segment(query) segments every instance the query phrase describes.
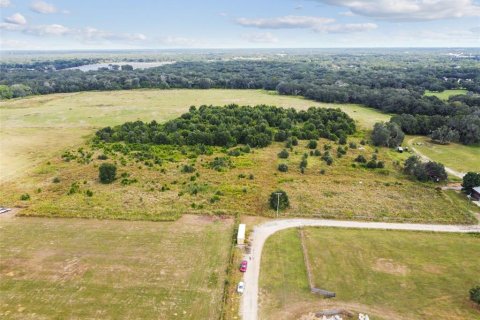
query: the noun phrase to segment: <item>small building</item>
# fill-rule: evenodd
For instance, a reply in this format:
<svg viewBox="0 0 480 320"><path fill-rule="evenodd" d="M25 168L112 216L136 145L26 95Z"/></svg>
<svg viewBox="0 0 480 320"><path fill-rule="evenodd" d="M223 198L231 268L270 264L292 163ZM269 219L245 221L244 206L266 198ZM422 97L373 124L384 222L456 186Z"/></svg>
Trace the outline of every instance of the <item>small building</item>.
<svg viewBox="0 0 480 320"><path fill-rule="evenodd" d="M400 145L398 148L397 146L397 150L399 153L403 153L404 150L403 149Z"/></svg>
<svg viewBox="0 0 480 320"><path fill-rule="evenodd" d="M476 187L475 187L472 189L471 196L473 200L480 201L480 186Z"/></svg>
<svg viewBox="0 0 480 320"><path fill-rule="evenodd" d="M239 226L237 236L237 244L239 245L243 245L245 241L245 237L246 225L244 224L239 224Z"/></svg>

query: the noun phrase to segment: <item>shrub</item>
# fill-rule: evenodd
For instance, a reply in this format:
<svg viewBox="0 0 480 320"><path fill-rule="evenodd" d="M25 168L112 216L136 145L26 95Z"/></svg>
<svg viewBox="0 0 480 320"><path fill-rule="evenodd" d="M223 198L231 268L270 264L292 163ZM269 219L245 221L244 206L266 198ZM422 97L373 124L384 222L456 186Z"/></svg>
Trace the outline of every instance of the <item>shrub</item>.
<svg viewBox="0 0 480 320"><path fill-rule="evenodd" d="M477 286L469 290L470 297L470 300L480 305L480 286Z"/></svg>
<svg viewBox="0 0 480 320"><path fill-rule="evenodd" d="M352 149L357 149L357 144L354 142L349 142L349 147Z"/></svg>
<svg viewBox="0 0 480 320"><path fill-rule="evenodd" d="M115 165L111 163L102 163L99 167L99 176L100 182L106 184L110 183L114 181L116 177L116 171L117 169Z"/></svg>
<svg viewBox="0 0 480 320"><path fill-rule="evenodd" d="M24 193L26 194L22 194L20 197L20 200L25 201L31 200L30 199L30 195L28 193Z"/></svg>
<svg viewBox="0 0 480 320"><path fill-rule="evenodd" d="M252 174L250 174L248 178L250 179L248 180L254 180L254 175Z"/></svg>
<svg viewBox="0 0 480 320"><path fill-rule="evenodd" d="M278 206L278 210L283 210L289 207L290 205L288 196L286 192L282 190L278 190L276 191L271 193L269 200L270 208L276 211Z"/></svg>
<svg viewBox="0 0 480 320"><path fill-rule="evenodd" d="M467 192L468 193L472 192L472 190L475 186L476 187L480 186L480 173L470 172L468 172L463 178L462 186L463 190Z"/></svg>
<svg viewBox="0 0 480 320"><path fill-rule="evenodd" d="M372 159L373 160L371 160L366 163L366 167L372 169L378 168L377 167L377 163L376 161Z"/></svg>
<svg viewBox="0 0 480 320"><path fill-rule="evenodd" d="M347 150L341 146L340 145L337 149L337 153L343 155L345 155L347 152Z"/></svg>
<svg viewBox="0 0 480 320"><path fill-rule="evenodd" d="M79 192L80 191L80 187L78 183L79 182L75 182L73 183L72 183L68 192L67 191L67 195L71 195Z"/></svg>
<svg viewBox="0 0 480 320"><path fill-rule="evenodd" d="M93 192L91 190L87 190L86 193L86 194L88 197L92 197L93 196Z"/></svg>
<svg viewBox="0 0 480 320"><path fill-rule="evenodd" d="M384 162L382 161L378 161L377 164L377 168L384 168L385 166Z"/></svg>
<svg viewBox="0 0 480 320"><path fill-rule="evenodd" d="M316 149L315 149L313 153L314 156L321 156L321 154L320 150Z"/></svg>
<svg viewBox="0 0 480 320"><path fill-rule="evenodd" d="M298 138L296 136L292 136L291 138L291 142L293 146L297 146L298 144Z"/></svg>
<svg viewBox="0 0 480 320"><path fill-rule="evenodd" d="M287 159L289 156L289 154L287 150L285 149L283 149L279 154L278 152L278 157L282 159Z"/></svg>
<svg viewBox="0 0 480 320"><path fill-rule="evenodd" d="M104 154L100 154L102 155L98 155L97 159L100 160L107 160L108 158L108 156Z"/></svg>
<svg viewBox="0 0 480 320"><path fill-rule="evenodd" d="M196 169L191 165L183 165L181 169L181 172L184 173L191 173L195 172Z"/></svg>
<svg viewBox="0 0 480 320"><path fill-rule="evenodd" d="M324 175L326 173L325 169L321 169L320 172L320 174Z"/></svg>
<svg viewBox="0 0 480 320"><path fill-rule="evenodd" d="M326 151L322 157L322 160L326 162L327 165L331 165L333 163L333 159L328 151L327 152Z"/></svg>
<svg viewBox="0 0 480 320"><path fill-rule="evenodd" d="M307 167L308 163L307 159L303 158L305 159L302 159L299 165L300 169L305 169Z"/></svg>
<svg viewBox="0 0 480 320"><path fill-rule="evenodd" d="M285 164L279 164L278 167L278 171L283 172L287 172L288 170L288 166Z"/></svg>
<svg viewBox="0 0 480 320"><path fill-rule="evenodd" d="M315 140L310 140L307 145L308 148L311 149L316 149L317 147L317 141Z"/></svg>
<svg viewBox="0 0 480 320"><path fill-rule="evenodd" d="M357 156L354 160L356 162L361 163L365 163L367 162L366 158L362 155Z"/></svg>
<svg viewBox="0 0 480 320"><path fill-rule="evenodd" d="M60 183L60 178L58 177L54 177L56 178L53 178L52 182L55 183Z"/></svg>
<svg viewBox="0 0 480 320"><path fill-rule="evenodd" d="M229 157L215 157L208 165L210 168L220 172L233 167L233 164Z"/></svg>
<svg viewBox="0 0 480 320"><path fill-rule="evenodd" d="M347 140L346 136L342 135L339 139L339 144L343 145L347 144Z"/></svg>

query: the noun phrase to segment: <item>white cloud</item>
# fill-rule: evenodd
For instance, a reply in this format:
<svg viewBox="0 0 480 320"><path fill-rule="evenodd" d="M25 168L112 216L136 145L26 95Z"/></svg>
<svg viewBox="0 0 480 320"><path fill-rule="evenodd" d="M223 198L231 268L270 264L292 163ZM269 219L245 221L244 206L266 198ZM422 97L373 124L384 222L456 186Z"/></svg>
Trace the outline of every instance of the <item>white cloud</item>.
<svg viewBox="0 0 480 320"><path fill-rule="evenodd" d="M11 1L9 0L0 0L0 8L5 8L11 6Z"/></svg>
<svg viewBox="0 0 480 320"><path fill-rule="evenodd" d="M319 32L334 33L346 33L363 32L373 30L377 28L378 27L376 24L372 23L357 23L355 24L337 24L331 25L321 26L315 29L315 31Z"/></svg>
<svg viewBox="0 0 480 320"><path fill-rule="evenodd" d="M19 13L16 13L12 15L4 18L4 21L10 24L23 25L27 24L27 20L26 19L23 15Z"/></svg>
<svg viewBox="0 0 480 320"><path fill-rule="evenodd" d="M116 33L105 31L90 27L89 27L73 32L84 40L89 41L97 41L101 40L116 41L142 41L147 39L146 35L139 33Z"/></svg>
<svg viewBox="0 0 480 320"><path fill-rule="evenodd" d="M24 32L28 34L39 36L61 36L69 34L73 31L67 27L64 26L59 24L51 24L49 25L42 25L32 26L25 29Z"/></svg>
<svg viewBox="0 0 480 320"><path fill-rule="evenodd" d="M336 6L346 7L353 13L359 15L382 19L405 21L412 21L433 20L453 18L459 18L469 16L480 16L480 6L472 0L366 0L362 1L356 0L315 0L320 2Z"/></svg>
<svg viewBox="0 0 480 320"><path fill-rule="evenodd" d="M184 37L174 36L163 36L165 37L161 37L158 39L158 43L162 45L174 47L193 47L199 45L199 44L198 40L188 38Z"/></svg>
<svg viewBox="0 0 480 320"><path fill-rule="evenodd" d="M356 15L352 12L350 11L346 11L344 12L340 12L339 15L350 17L350 16L354 16Z"/></svg>
<svg viewBox="0 0 480 320"><path fill-rule="evenodd" d="M277 38L272 34L269 32L260 32L259 33L255 33L243 34L241 37L249 42L256 43L274 43L278 42L278 38Z"/></svg>
<svg viewBox="0 0 480 320"><path fill-rule="evenodd" d="M283 17L267 18L237 18L236 23L242 26L249 27L253 27L265 29L282 29L309 28L314 28L319 26L323 24L330 23L334 21L334 19L328 18L308 16L281 16Z"/></svg>
<svg viewBox="0 0 480 320"><path fill-rule="evenodd" d="M36 0L30 5L30 9L34 11L35 12L43 14L48 14L57 13L58 11L58 9L53 5L41 0Z"/></svg>
<svg viewBox="0 0 480 320"><path fill-rule="evenodd" d="M16 24L8 23L0 23L0 28L1 30L10 31L19 31L24 30L24 26Z"/></svg>
<svg viewBox="0 0 480 320"><path fill-rule="evenodd" d="M241 25L247 27L253 27L261 29L310 29L316 32L331 33L347 33L360 32L372 30L378 27L376 24L372 23L337 24L333 24L336 19L308 16L282 16L284 17L270 18L258 18L254 19L242 18L237 19L236 22Z"/></svg>

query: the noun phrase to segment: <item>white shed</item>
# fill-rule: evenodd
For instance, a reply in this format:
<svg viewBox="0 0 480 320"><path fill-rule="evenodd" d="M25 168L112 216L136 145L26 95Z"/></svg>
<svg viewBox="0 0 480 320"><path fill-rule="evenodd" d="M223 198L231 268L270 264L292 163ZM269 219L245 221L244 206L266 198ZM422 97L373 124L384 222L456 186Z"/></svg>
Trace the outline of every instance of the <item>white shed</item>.
<svg viewBox="0 0 480 320"><path fill-rule="evenodd" d="M239 226L237 236L237 244L239 245L243 245L245 240L245 236L246 226L245 224L239 224Z"/></svg>

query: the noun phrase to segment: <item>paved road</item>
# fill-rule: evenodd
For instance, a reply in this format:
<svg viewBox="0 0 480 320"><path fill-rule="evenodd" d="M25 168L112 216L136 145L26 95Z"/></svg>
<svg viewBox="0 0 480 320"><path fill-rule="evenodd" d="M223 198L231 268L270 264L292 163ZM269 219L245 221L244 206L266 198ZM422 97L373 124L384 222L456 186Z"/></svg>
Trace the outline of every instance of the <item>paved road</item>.
<svg viewBox="0 0 480 320"><path fill-rule="evenodd" d="M241 308L240 312L243 320L256 320L258 317L258 287L260 268L260 261L263 247L265 242L268 237L278 231L290 228L302 226L314 226L329 227L350 228L373 229L396 230L428 231L437 232L456 232L460 233L475 232L480 232L480 225L472 225L468 226L454 225L407 224L395 223L341 221L331 220L299 219L286 219L284 220L276 220L256 226L251 236L251 254L246 256L247 261L252 256L252 261L249 261L249 265L247 271L244 276L245 288L241 303Z"/></svg>

